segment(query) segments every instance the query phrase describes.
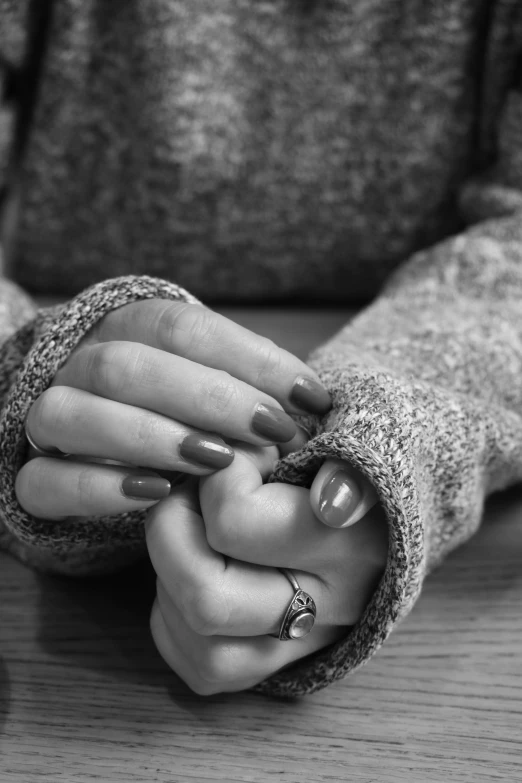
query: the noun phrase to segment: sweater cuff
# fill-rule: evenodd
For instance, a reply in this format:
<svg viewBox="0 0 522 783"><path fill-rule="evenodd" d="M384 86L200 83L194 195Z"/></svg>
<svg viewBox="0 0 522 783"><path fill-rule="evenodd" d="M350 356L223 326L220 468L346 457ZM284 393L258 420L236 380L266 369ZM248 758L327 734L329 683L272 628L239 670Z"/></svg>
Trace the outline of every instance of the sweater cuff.
<svg viewBox="0 0 522 783"><path fill-rule="evenodd" d="M474 461L490 424L485 416L481 425L474 425L481 418L471 414L465 402L444 391L409 382L374 366L362 365L331 374L329 386L334 398L334 410L321 422L316 422L315 432L304 448L280 461L271 480L310 487L321 465L330 457L345 460L364 475L375 488L388 521L389 537L387 566L380 583L360 619L341 641L293 664L259 684L255 690L276 696L292 697L314 692L343 677L368 660L387 638L398 621L408 614L420 592L424 577L445 555L473 533L478 523L485 492L482 472Z"/></svg>
<svg viewBox="0 0 522 783"><path fill-rule="evenodd" d="M274 696L294 697L312 693L342 678L371 658L388 637L399 618L406 614L414 602L420 588L419 567L422 556L422 546L418 540L418 504L413 486L408 487L404 496L394 480L393 467L382 460L381 456L357 442L355 438L341 431L324 434L312 440L289 464L289 458L280 464L274 478L279 481L310 487L317 472L326 459L335 458L347 461L371 481L376 490L387 517L389 528L389 545L387 566L383 578L360 619L343 640L300 661L260 683L255 690Z"/></svg>
<svg viewBox="0 0 522 783"><path fill-rule="evenodd" d="M166 281L145 276L126 276L105 281L89 288L66 304L40 311L35 318L6 341L1 350L3 393L3 405L0 418L0 441L2 445L0 456L0 511L4 528L0 530L0 544L24 560L45 569L75 574L86 573L102 573L113 570L142 554L144 537L142 526L144 511L114 516L86 520L82 517L69 517L66 521L41 520L28 515L17 501L15 490L16 476L24 463L27 449L24 426L26 417L33 403L51 384L56 374L82 339L107 313L131 303L146 299L179 300L194 303L199 302L183 289Z"/></svg>

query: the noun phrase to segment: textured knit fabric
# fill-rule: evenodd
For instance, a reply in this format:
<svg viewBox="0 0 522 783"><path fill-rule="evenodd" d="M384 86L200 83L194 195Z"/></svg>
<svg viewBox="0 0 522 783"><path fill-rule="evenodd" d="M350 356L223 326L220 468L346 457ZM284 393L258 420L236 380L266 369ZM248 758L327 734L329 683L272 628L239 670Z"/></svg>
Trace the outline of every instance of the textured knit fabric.
<svg viewBox="0 0 522 783"><path fill-rule="evenodd" d="M5 340L0 351L0 398L3 404L3 412L0 422L0 462L2 523L0 529L0 544L22 558L46 569L75 575L103 573L128 563L144 554L143 513L89 519L69 517L66 521L37 520L24 513L17 502L14 490L15 477L26 458L27 443L24 437L24 422L31 405L51 383L56 373L82 338L108 312L131 302L151 298L158 298L196 302L189 294L173 284L145 277L137 278L128 277L110 280L93 287L65 305L40 311L16 332L14 339ZM10 285L1 291L6 302L4 325L10 319L12 324L23 321L23 313L30 314L30 304L25 296Z"/></svg>
<svg viewBox="0 0 522 783"><path fill-rule="evenodd" d="M28 0L0 0L0 57L15 67L20 67L23 63L25 50L29 3Z"/></svg>
<svg viewBox="0 0 522 783"><path fill-rule="evenodd" d="M143 514L50 523L28 517L15 501L14 478L24 459L23 417L80 339L108 311L138 298L190 296L164 278L189 283L207 301L216 297L259 298L275 293L352 301L386 280L382 293L369 308L310 358L334 398L333 411L322 421L311 420L312 438L304 449L280 462L273 479L308 486L325 457L341 457L360 469L376 487L389 522L389 556L385 575L360 621L340 643L270 678L259 689L284 696L311 692L340 677L368 659L415 602L426 573L477 529L487 493L522 480L522 92L516 75L522 43L522 3L457 0L443 4L393 0L288 0L109 3L57 0L54 36L26 168L26 192L16 264L17 277L38 290L66 290L122 273L147 270L159 277L127 276L96 283L65 306L35 313L28 297L11 283L1 283L0 478L1 544L34 565L66 573L97 573L130 561L143 553Z"/></svg>
<svg viewBox="0 0 522 783"><path fill-rule="evenodd" d="M17 254L11 261L11 276L32 292L75 293L109 275L146 273L175 281L205 301L286 299L352 302L373 296L391 271L412 253L462 228L456 197L465 179L486 161L498 123L498 111L513 80L522 10L519 0L237 0L54 0L55 12L40 101L25 165L26 203L22 213Z"/></svg>

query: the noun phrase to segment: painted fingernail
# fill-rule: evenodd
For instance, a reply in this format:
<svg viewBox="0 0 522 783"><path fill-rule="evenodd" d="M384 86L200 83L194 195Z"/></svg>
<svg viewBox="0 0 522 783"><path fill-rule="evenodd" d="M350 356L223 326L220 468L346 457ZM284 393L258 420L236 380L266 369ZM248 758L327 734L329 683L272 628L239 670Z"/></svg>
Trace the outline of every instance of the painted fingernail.
<svg viewBox="0 0 522 783"><path fill-rule="evenodd" d="M332 402L330 396L326 389L319 383L312 378L304 377L298 377L295 381L290 396L290 401L296 406L309 413L324 415L332 408Z"/></svg>
<svg viewBox="0 0 522 783"><path fill-rule="evenodd" d="M319 507L322 516L327 525L338 528L347 527L350 523L351 517L361 501L362 494L359 488L351 477L343 471L339 470L330 478L321 491Z"/></svg>
<svg viewBox="0 0 522 783"><path fill-rule="evenodd" d="M209 468L217 470L222 469L230 465L234 458L234 451L222 439L194 433L189 435L181 442L179 450L181 457L185 460L201 467Z"/></svg>
<svg viewBox="0 0 522 783"><path fill-rule="evenodd" d="M170 494L171 486L170 482L166 479L160 476L154 475L129 475L122 481L122 490L124 495L129 498L152 500L159 500L165 498Z"/></svg>
<svg viewBox="0 0 522 783"><path fill-rule="evenodd" d="M275 407L263 404L259 404L256 409L252 421L252 428L255 433L265 439L275 443L282 442L289 442L296 434L297 430L297 426L293 420L283 411Z"/></svg>

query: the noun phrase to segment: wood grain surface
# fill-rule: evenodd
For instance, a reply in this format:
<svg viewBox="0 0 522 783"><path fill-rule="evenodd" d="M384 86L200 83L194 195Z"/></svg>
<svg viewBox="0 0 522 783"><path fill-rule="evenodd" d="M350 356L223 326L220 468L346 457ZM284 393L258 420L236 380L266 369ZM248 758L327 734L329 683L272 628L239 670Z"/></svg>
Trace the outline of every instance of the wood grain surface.
<svg viewBox="0 0 522 783"><path fill-rule="evenodd" d="M522 488L492 498L481 531L431 575L415 608L371 662L346 680L305 699L287 702L246 693L205 698L194 696L162 663L148 635L148 616L154 590L154 578L147 564L108 579L79 581L37 574L5 555L0 555L0 783L64 782L189 783L217 781L263 783L276 780L285 783L348 781L355 783L483 783L501 780L522 783ZM234 310L226 313L302 355L341 324L346 313Z"/></svg>

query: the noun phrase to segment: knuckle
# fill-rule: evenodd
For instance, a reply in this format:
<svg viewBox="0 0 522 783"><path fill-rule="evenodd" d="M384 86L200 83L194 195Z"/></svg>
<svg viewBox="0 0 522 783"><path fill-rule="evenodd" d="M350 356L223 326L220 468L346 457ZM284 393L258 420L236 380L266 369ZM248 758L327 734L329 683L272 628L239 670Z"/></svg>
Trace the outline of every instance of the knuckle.
<svg viewBox="0 0 522 783"><path fill-rule="evenodd" d="M184 601L184 615L187 623L196 634L203 636L209 636L218 635L224 632L230 619L230 611L225 597L218 584L211 588L201 588L191 591Z"/></svg>
<svg viewBox="0 0 522 783"><path fill-rule="evenodd" d="M209 645L203 654L199 656L196 665L195 678L199 686L211 693L216 693L221 691L235 680L238 675L238 666L235 651L232 645L222 644L217 645Z"/></svg>
<svg viewBox="0 0 522 783"><path fill-rule="evenodd" d="M217 325L217 320L214 313L201 305L184 303L171 303L159 314L157 329L160 345L170 350L174 349L179 355L188 355L195 344L199 346L211 343L216 333Z"/></svg>
<svg viewBox="0 0 522 783"><path fill-rule="evenodd" d="M45 519L51 515L54 520L60 519L55 510L57 476L54 461L38 458L25 464L18 473L15 480L15 493L19 503L27 513L37 518Z"/></svg>
<svg viewBox="0 0 522 783"><path fill-rule="evenodd" d="M135 418L134 422L130 428L129 435L132 451L140 455L153 453L157 456L158 450L165 439L164 428L154 415L144 415L140 413Z"/></svg>
<svg viewBox="0 0 522 783"><path fill-rule="evenodd" d="M207 531L207 539L210 546L213 550L221 554L233 556L238 539L238 533L241 528L238 524L238 509L234 506L223 507L208 520Z"/></svg>
<svg viewBox="0 0 522 783"><path fill-rule="evenodd" d="M225 421L233 415L236 419L238 410L240 410L243 404L243 396L238 385L230 375L223 371L214 371L207 385L206 391L203 395L202 403L206 414L215 417L218 413L221 421Z"/></svg>
<svg viewBox="0 0 522 783"><path fill-rule="evenodd" d="M132 343L120 342L108 342L97 345L92 351L89 362L88 373L91 386L95 392L103 396L108 395L117 395L130 385L139 381L143 375L145 370L142 352L139 347Z"/></svg>
<svg viewBox="0 0 522 783"><path fill-rule="evenodd" d="M96 479L95 473L87 467L84 469L80 469L77 475L76 482L76 496L79 503L79 507L87 511L91 506L94 500L99 493L99 485Z"/></svg>
<svg viewBox="0 0 522 783"><path fill-rule="evenodd" d="M97 345L92 351L89 356L88 371L88 375L92 387L95 392L105 394L121 381L117 367L119 357L116 343L109 342Z"/></svg>
<svg viewBox="0 0 522 783"><path fill-rule="evenodd" d="M71 392L67 387L61 386L52 386L42 393L33 405L28 418L29 427L32 434L48 437L50 441L54 443L57 432L63 431L71 414Z"/></svg>
<svg viewBox="0 0 522 783"><path fill-rule="evenodd" d="M210 696L218 694L220 691L220 689L214 685L205 681L205 680L195 677L187 683L190 688L196 695L201 696Z"/></svg>
<svg viewBox="0 0 522 783"><path fill-rule="evenodd" d="M32 515L38 515L38 509L35 503L35 499L40 498L43 485L40 466L35 464L40 460L34 460L25 464L17 474L15 482L15 493L19 503L26 512Z"/></svg>
<svg viewBox="0 0 522 783"><path fill-rule="evenodd" d="M266 381L267 377L280 374L283 369L283 356L282 349L271 340L267 338L263 340L260 347L258 359L256 366L255 381L256 386Z"/></svg>
<svg viewBox="0 0 522 783"><path fill-rule="evenodd" d="M177 669L175 660L170 653L168 640L165 639L165 634L162 628L169 631L162 613L159 600L155 600L150 617L150 629L153 640L159 652L168 663L184 680L189 687L198 695L207 696L217 693L222 689L219 680L214 677L208 664L209 652L208 648L212 646L212 641L202 641L189 657L189 665L182 673Z"/></svg>

